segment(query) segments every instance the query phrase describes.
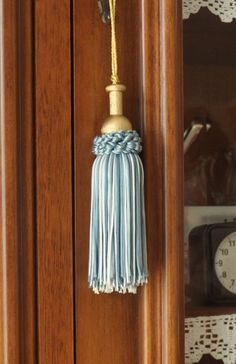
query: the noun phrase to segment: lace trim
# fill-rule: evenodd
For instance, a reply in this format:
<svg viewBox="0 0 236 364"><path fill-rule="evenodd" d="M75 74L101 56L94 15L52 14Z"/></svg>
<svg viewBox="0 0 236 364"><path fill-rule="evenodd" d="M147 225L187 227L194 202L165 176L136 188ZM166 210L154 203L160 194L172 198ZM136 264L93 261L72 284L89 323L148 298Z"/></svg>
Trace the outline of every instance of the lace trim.
<svg viewBox="0 0 236 364"><path fill-rule="evenodd" d="M195 14L199 11L201 7L206 7L214 14L220 17L221 21L227 23L232 22L233 19L236 18L236 0L183 0L183 17L184 19L188 19L190 15L191 14Z"/></svg>
<svg viewBox="0 0 236 364"><path fill-rule="evenodd" d="M236 313L231 315L227 315L204 317L189 318L185 319L185 364L191 364L199 362L204 354L209 354L217 360L221 360L226 364L236 364Z"/></svg>

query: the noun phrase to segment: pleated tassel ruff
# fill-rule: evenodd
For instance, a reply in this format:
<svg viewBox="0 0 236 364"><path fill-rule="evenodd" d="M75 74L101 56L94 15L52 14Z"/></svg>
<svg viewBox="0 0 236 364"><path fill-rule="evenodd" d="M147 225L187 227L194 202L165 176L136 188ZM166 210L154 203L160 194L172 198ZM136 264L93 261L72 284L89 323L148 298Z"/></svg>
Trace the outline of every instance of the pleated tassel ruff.
<svg viewBox="0 0 236 364"><path fill-rule="evenodd" d="M93 153L97 156L93 164L92 175L91 218L89 260L89 286L96 293L102 292L109 293L115 291L121 293L136 293L138 286L146 283L148 277L146 243L145 209L144 202L144 176L142 163L138 154L142 151L141 140L136 131L117 132L105 134L94 138Z"/></svg>

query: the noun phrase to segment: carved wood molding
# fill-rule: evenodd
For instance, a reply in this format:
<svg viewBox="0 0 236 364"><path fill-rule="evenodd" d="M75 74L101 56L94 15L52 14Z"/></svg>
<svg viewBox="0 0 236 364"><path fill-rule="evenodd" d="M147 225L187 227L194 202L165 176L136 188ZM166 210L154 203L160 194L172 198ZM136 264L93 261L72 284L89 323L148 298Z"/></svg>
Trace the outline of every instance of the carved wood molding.
<svg viewBox="0 0 236 364"><path fill-rule="evenodd" d="M26 0L19 2L4 0L1 4L4 8L4 35L1 46L1 56L5 62L1 69L5 82L1 84L1 173L1 227L0 302L0 361L5 364L34 363L38 359L43 364L53 359L71 364L76 360L88 364L88 357L102 363L110 360L112 353L103 346L104 336L113 340L111 347L117 351L112 361L119 363L128 358L135 358L144 364L178 364L184 362L183 267L183 203L182 198L183 178L182 77L182 1L168 0L133 0L118 3L124 16L118 23L121 51L130 56L120 60L121 75L127 86L127 113L143 136L144 142L143 158L146 175L146 198L150 279L149 284L136 296L93 297L87 288L87 252L89 221L89 192L91 156L89 152L93 137L99 130L99 120L105 116L106 94L102 94L107 81L105 70L109 70L109 61L100 50L110 43L110 34L102 23L94 0L76 1L72 10L70 1L63 1L64 6L55 11L56 1L38 1L34 10ZM73 270L73 254L75 254L75 277ZM49 25L47 14L54 14ZM77 232L73 242L73 224ZM57 333L60 337L60 349L57 344ZM104 318L109 324L104 330ZM74 336L73 319L77 328ZM96 70L91 67L95 58ZM52 316L55 320L54 324L49 324ZM41 346L37 347L38 334ZM75 163L71 171L73 157Z"/></svg>
<svg viewBox="0 0 236 364"><path fill-rule="evenodd" d="M5 364L30 363L35 362L36 349L35 342L36 335L35 318L35 283L34 208L33 192L34 188L33 167L33 130L32 61L32 4L27 1L4 1L0 3L1 22L1 68L0 72L1 86L1 180L1 210L0 281L0 361Z"/></svg>
<svg viewBox="0 0 236 364"><path fill-rule="evenodd" d="M181 1L168 0L150 1L142 0L143 72L143 106L144 164L146 176L147 218L150 276L149 284L145 290L143 300L143 363L153 363L178 364L184 362L184 294L183 271L183 134L182 101L182 6Z"/></svg>

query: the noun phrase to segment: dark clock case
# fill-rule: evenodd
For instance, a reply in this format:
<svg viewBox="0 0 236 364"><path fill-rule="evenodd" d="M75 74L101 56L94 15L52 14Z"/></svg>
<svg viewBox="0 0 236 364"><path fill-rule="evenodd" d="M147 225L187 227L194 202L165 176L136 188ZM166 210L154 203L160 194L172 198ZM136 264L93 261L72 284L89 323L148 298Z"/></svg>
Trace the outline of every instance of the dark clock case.
<svg viewBox="0 0 236 364"><path fill-rule="evenodd" d="M219 245L224 238L231 233L236 232L236 222L224 222L226 223L221 223L199 226L192 229L189 235L189 255L190 277L190 285L189 290L190 296L195 303L229 304L236 303L236 295L225 289L217 278L214 267L214 256Z"/></svg>

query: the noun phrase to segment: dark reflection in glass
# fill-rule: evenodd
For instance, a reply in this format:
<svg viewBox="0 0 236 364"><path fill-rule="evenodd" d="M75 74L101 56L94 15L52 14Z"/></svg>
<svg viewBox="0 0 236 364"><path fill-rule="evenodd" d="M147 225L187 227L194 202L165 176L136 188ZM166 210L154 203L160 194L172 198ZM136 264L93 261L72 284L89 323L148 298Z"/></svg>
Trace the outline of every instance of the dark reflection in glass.
<svg viewBox="0 0 236 364"><path fill-rule="evenodd" d="M223 364L223 361L221 360L217 360L212 357L213 356L208 355L204 355L202 359L198 362L200 364L218 364L216 363L221 364L221 363ZM197 364L197 363L193 363L196 364Z"/></svg>
<svg viewBox="0 0 236 364"><path fill-rule="evenodd" d="M229 24L221 22L217 17L212 15L206 9L202 9L199 13L184 22L184 84L185 114L185 127L187 128L196 117L203 120L207 118L213 122L210 131L199 137L187 153L185 157L185 205L235 205L236 195L234 186L235 174L234 170L235 163L234 152L236 140L236 49L235 45L236 27L236 21Z"/></svg>
<svg viewBox="0 0 236 364"><path fill-rule="evenodd" d="M223 302L209 301L206 295L210 280L209 273L211 269L213 273L214 255L210 264L207 256L211 246L211 239L200 233L194 235L192 249L188 239L195 226L226 223L225 231L236 231L236 223L234 219L236 215L236 44L236 20L231 23L223 23L206 9L202 9L197 15L191 16L189 20L184 21L184 117L185 129L189 128L194 120L199 120L203 123L210 121L211 127L206 132L200 132L197 138L186 153L184 158L185 164L184 186L185 210L185 269L186 291L186 317L230 315L236 313L236 294L234 299L231 294L229 305L224 300L224 291L222 287ZM210 355L206 355L198 363L223 363L223 361L213 359ZM217 238L220 243L220 233L224 238L224 232L221 231L214 242L217 246ZM225 271L225 276L231 272Z"/></svg>

